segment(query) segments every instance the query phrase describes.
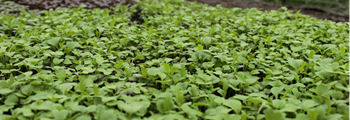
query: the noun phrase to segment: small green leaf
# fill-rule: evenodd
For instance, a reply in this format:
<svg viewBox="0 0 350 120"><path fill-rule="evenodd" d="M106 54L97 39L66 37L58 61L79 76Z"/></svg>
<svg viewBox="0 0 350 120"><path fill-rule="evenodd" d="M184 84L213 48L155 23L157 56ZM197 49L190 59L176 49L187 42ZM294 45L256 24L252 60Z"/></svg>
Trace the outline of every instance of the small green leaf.
<svg viewBox="0 0 350 120"><path fill-rule="evenodd" d="M197 49L197 51L203 50L203 46L200 44L198 44Z"/></svg>
<svg viewBox="0 0 350 120"><path fill-rule="evenodd" d="M164 109L165 111L169 111L169 110L173 109L174 104L172 100L172 94L170 93L166 93L165 95L164 104L163 102Z"/></svg>
<svg viewBox="0 0 350 120"><path fill-rule="evenodd" d="M266 43L269 44L271 41L271 35L269 35L266 39Z"/></svg>
<svg viewBox="0 0 350 120"><path fill-rule="evenodd" d="M315 51L311 50L308 55L309 58L313 58L315 54Z"/></svg>
<svg viewBox="0 0 350 120"><path fill-rule="evenodd" d="M119 60L117 64L115 64L115 68L118 69L120 69L124 62L123 60Z"/></svg>
<svg viewBox="0 0 350 120"><path fill-rule="evenodd" d="M115 24L115 19L111 19L113 20L111 21L109 26L110 28L110 30L114 28Z"/></svg>
<svg viewBox="0 0 350 120"><path fill-rule="evenodd" d="M167 75L162 72L159 72L157 73L158 75L161 79L162 80L164 80L166 76Z"/></svg>
<svg viewBox="0 0 350 120"><path fill-rule="evenodd" d="M79 82L79 87L82 92L85 92L86 88L86 82L82 79L80 79Z"/></svg>
<svg viewBox="0 0 350 120"><path fill-rule="evenodd" d="M163 65L167 72L170 74L170 68L169 64L165 63L163 63Z"/></svg>
<svg viewBox="0 0 350 120"><path fill-rule="evenodd" d="M144 58L140 55L137 55L134 59L134 61L140 59Z"/></svg>
<svg viewBox="0 0 350 120"><path fill-rule="evenodd" d="M345 50L344 46L341 46L340 48L340 52L343 58L345 55Z"/></svg>
<svg viewBox="0 0 350 120"><path fill-rule="evenodd" d="M176 71L180 69L181 68L176 67L172 67L170 71L170 74L173 75Z"/></svg>
<svg viewBox="0 0 350 120"><path fill-rule="evenodd" d="M98 87L96 84L93 84L93 86L94 96L98 96L99 94L100 89Z"/></svg>

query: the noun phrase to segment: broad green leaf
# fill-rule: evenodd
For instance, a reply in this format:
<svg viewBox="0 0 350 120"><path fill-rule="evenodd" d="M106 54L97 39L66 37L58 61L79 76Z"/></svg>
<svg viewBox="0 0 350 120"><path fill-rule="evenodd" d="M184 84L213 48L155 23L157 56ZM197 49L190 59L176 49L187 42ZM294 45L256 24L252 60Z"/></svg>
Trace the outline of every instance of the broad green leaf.
<svg viewBox="0 0 350 120"><path fill-rule="evenodd" d="M157 75L162 79L160 80L164 80L166 76L166 74L162 72L158 72Z"/></svg>
<svg viewBox="0 0 350 120"><path fill-rule="evenodd" d="M282 111L293 112L297 112L295 111L299 108L295 105L290 103L286 103L285 105L284 103L284 108L280 110Z"/></svg>
<svg viewBox="0 0 350 120"><path fill-rule="evenodd" d="M147 71L148 74L154 76L156 76L158 74L159 70L156 68L148 68Z"/></svg>
<svg viewBox="0 0 350 120"><path fill-rule="evenodd" d="M199 111L191 108L190 105L192 103L184 103L186 104L182 104L181 109L187 114L192 115L196 115L200 116L203 114Z"/></svg>
<svg viewBox="0 0 350 120"><path fill-rule="evenodd" d="M335 86L337 89L340 89L345 91L349 91L349 88L344 87L341 83L336 83Z"/></svg>
<svg viewBox="0 0 350 120"><path fill-rule="evenodd" d="M316 109L309 109L308 111L307 109L307 113L310 117L310 120L318 120L318 115L319 117L318 110Z"/></svg>
<svg viewBox="0 0 350 120"><path fill-rule="evenodd" d="M172 67L170 70L170 74L173 75L177 70L182 69L177 67Z"/></svg>
<svg viewBox="0 0 350 120"><path fill-rule="evenodd" d="M332 114L330 115L329 115L325 118L328 120L339 120L344 116L340 114Z"/></svg>
<svg viewBox="0 0 350 120"><path fill-rule="evenodd" d="M114 110L108 110L104 111L101 115L100 119L103 120L117 120L118 118L118 117L114 112Z"/></svg>
<svg viewBox="0 0 350 120"><path fill-rule="evenodd" d="M310 117L308 115L304 114L297 114L296 119L297 120L310 120Z"/></svg>
<svg viewBox="0 0 350 120"><path fill-rule="evenodd" d="M307 109L313 107L317 105L317 103L316 103L312 100L303 100L302 105L304 109Z"/></svg>
<svg viewBox="0 0 350 120"><path fill-rule="evenodd" d="M296 71L298 71L300 67L302 62L304 61L302 60L296 60L292 58L288 58L287 60L289 65L293 67Z"/></svg>
<svg viewBox="0 0 350 120"><path fill-rule="evenodd" d="M68 49L72 50L76 48L81 48L81 45L77 42L66 42L66 45Z"/></svg>
<svg viewBox="0 0 350 120"><path fill-rule="evenodd" d="M11 95L8 95L4 103L6 104L4 105L17 105L19 100L17 96L13 94L9 94Z"/></svg>
<svg viewBox="0 0 350 120"><path fill-rule="evenodd" d="M249 62L245 57L239 56L237 59L238 61L244 64Z"/></svg>
<svg viewBox="0 0 350 120"><path fill-rule="evenodd" d="M89 66L87 67L83 67L82 70L83 70L82 73L86 74L94 72L95 70Z"/></svg>
<svg viewBox="0 0 350 120"><path fill-rule="evenodd" d="M72 83L64 83L60 85L59 86L60 91L64 94L72 88L74 84Z"/></svg>
<svg viewBox="0 0 350 120"><path fill-rule="evenodd" d="M24 106L22 109L23 116L27 117L31 117L31 116L35 115L32 111L30 107L28 106ZM1 110L0 109L0 111L1 111Z"/></svg>
<svg viewBox="0 0 350 120"><path fill-rule="evenodd" d="M204 44L207 48L209 46L212 40L212 38L207 36L203 38L202 44Z"/></svg>
<svg viewBox="0 0 350 120"><path fill-rule="evenodd" d="M1 88L0 91L1 96L2 95L6 95L12 92L14 90L12 90L8 88Z"/></svg>
<svg viewBox="0 0 350 120"><path fill-rule="evenodd" d="M328 92L329 89L328 86L325 85L325 84L321 84L317 86L315 91L317 95L321 96Z"/></svg>
<svg viewBox="0 0 350 120"><path fill-rule="evenodd" d="M54 106L53 106L51 102L47 101L43 103L37 108L40 110L52 110ZM66 112L68 111L64 111L61 113L61 112L57 110L56 112L60 113L56 115L62 115L60 114L64 115L65 113Z"/></svg>
<svg viewBox="0 0 350 120"><path fill-rule="evenodd" d="M56 57L53 59L53 63L56 65L61 63L64 59L60 59Z"/></svg>
<svg viewBox="0 0 350 120"><path fill-rule="evenodd" d="M165 111L169 111L169 110L173 109L174 104L172 100L172 94L168 93L164 95L166 96L165 97L163 105L164 105L164 109Z"/></svg>
<svg viewBox="0 0 350 120"><path fill-rule="evenodd" d="M279 86L281 87L274 87L271 89L271 93L277 98L278 98L278 95L281 94L281 93L284 88L284 86Z"/></svg>
<svg viewBox="0 0 350 120"><path fill-rule="evenodd" d="M211 79L212 78L208 75L201 73L197 75L199 76L197 77L199 77L206 81L210 81Z"/></svg>
<svg viewBox="0 0 350 120"><path fill-rule="evenodd" d="M100 65L105 62L104 58L100 56L96 56L95 59L96 59L96 63Z"/></svg>
<svg viewBox="0 0 350 120"><path fill-rule="evenodd" d="M65 120L66 119L68 115L68 111L66 110L60 110L54 109L56 110L52 110L52 115L54 116L56 120Z"/></svg>
<svg viewBox="0 0 350 120"><path fill-rule="evenodd" d="M240 114L240 112L242 108L242 103L240 101L231 99L230 101L230 99L228 100L223 101L223 105L225 105L229 107L234 110L236 114Z"/></svg>
<svg viewBox="0 0 350 120"><path fill-rule="evenodd" d="M8 88L9 86L7 82L2 80L1 82L0 80L0 87L4 88Z"/></svg>
<svg viewBox="0 0 350 120"><path fill-rule="evenodd" d="M283 120L284 119L284 115L282 114L283 113L277 110L267 109L265 110L264 111L265 115L265 119L268 120Z"/></svg>
<svg viewBox="0 0 350 120"><path fill-rule="evenodd" d="M21 88L22 93L26 95L31 95L31 94L33 90L33 86L30 84L28 85L26 85Z"/></svg>
<svg viewBox="0 0 350 120"><path fill-rule="evenodd" d="M55 37L47 41L47 43L53 46L58 46L58 44L61 38L59 37Z"/></svg>
<svg viewBox="0 0 350 120"><path fill-rule="evenodd" d="M344 97L344 96L343 92L339 91L334 91L331 95L333 98L334 99L338 100Z"/></svg>
<svg viewBox="0 0 350 120"><path fill-rule="evenodd" d="M84 112L82 111L86 110L87 107L80 105L78 105L71 108L73 109L71 110L75 111Z"/></svg>
<svg viewBox="0 0 350 120"><path fill-rule="evenodd" d="M117 97L102 97L102 102L105 103L110 101L117 100Z"/></svg>
<svg viewBox="0 0 350 120"><path fill-rule="evenodd" d="M92 118L90 116L86 115L81 115L74 120L92 120Z"/></svg>
<svg viewBox="0 0 350 120"><path fill-rule="evenodd" d="M137 55L134 59L134 61L140 59L144 58L140 55Z"/></svg>
<svg viewBox="0 0 350 120"><path fill-rule="evenodd" d="M98 47L102 48L106 48L106 45L102 42L98 42L97 45Z"/></svg>
<svg viewBox="0 0 350 120"><path fill-rule="evenodd" d="M169 64L165 63L163 63L163 65L167 72L170 74L170 69L171 71Z"/></svg>

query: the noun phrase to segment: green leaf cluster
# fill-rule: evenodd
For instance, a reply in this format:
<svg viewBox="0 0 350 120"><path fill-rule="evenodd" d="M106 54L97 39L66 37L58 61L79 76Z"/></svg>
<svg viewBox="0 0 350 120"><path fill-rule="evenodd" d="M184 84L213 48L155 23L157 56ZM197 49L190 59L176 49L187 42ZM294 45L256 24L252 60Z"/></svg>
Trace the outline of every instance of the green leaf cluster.
<svg viewBox="0 0 350 120"><path fill-rule="evenodd" d="M132 6L117 5L112 9L86 9L82 7L66 9L43 11L44 16L37 16L31 13L21 13L19 17L9 16L0 16L0 119L57 119L61 120L70 119L122 120L137 119L157 120L162 119L194 119L234 120L263 119L267 120L298 119L326 120L333 119L349 119L349 23L340 23L312 18L299 14L293 14L285 8L285 12L275 11L264 12L254 8L248 9L213 7L195 2L191 3L183 0L143 0Z"/></svg>

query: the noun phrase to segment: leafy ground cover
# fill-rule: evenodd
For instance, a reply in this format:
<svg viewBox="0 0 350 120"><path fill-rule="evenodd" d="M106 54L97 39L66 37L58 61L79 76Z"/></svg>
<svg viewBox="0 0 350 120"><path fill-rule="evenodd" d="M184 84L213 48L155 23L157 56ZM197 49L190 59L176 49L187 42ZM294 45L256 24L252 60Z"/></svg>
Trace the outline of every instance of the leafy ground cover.
<svg viewBox="0 0 350 120"><path fill-rule="evenodd" d="M113 7L117 4L127 5L128 4L133 4L137 2L134 0L10 0L12 1L22 5L27 5L32 9L45 9L47 10L52 8L53 9L60 7L68 8L72 8L79 7L79 5L84 4L87 6L85 8L93 9L91 8L109 8Z"/></svg>
<svg viewBox="0 0 350 120"><path fill-rule="evenodd" d="M253 119L270 120L295 119L302 120L335 119L349 120L349 23L318 20L301 14L291 14L285 7L278 11L261 12L257 9L223 8L194 3L188 3L183 0L167 0L159 1L146 0L132 6L118 5L111 9L85 9L83 5L78 8L43 11L41 16L23 12L17 17L4 15L0 19L0 96L0 110L1 120L24 119L55 119L59 120L70 119L84 120L89 119L103 120L128 119L146 119L150 120L167 119L209 119L218 120Z"/></svg>

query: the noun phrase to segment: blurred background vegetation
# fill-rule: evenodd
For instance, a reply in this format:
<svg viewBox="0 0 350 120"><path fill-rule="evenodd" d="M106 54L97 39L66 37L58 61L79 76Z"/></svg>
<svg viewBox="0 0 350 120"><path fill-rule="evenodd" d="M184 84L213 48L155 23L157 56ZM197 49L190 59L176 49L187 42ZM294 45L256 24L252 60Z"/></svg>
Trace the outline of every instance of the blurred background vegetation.
<svg viewBox="0 0 350 120"><path fill-rule="evenodd" d="M32 12L37 15L40 10L46 10L51 8L64 7L73 8L78 6L83 3L87 5L87 8L106 8L113 7L117 4L135 4L135 0L0 0L0 16L7 14L11 15L18 16L21 10L22 11ZM200 0L203 1L218 1L231 2L236 1L247 2L251 1L252 2L267 2L281 4L287 6L293 6L309 8L316 10L326 11L329 13L337 14L343 16L349 15L349 0ZM188 0L186 1L192 1Z"/></svg>
<svg viewBox="0 0 350 120"><path fill-rule="evenodd" d="M345 14L349 14L349 0L240 0L243 1L247 1L264 2L271 2L279 4L294 6L304 7L315 8L321 9L334 12L339 12Z"/></svg>

